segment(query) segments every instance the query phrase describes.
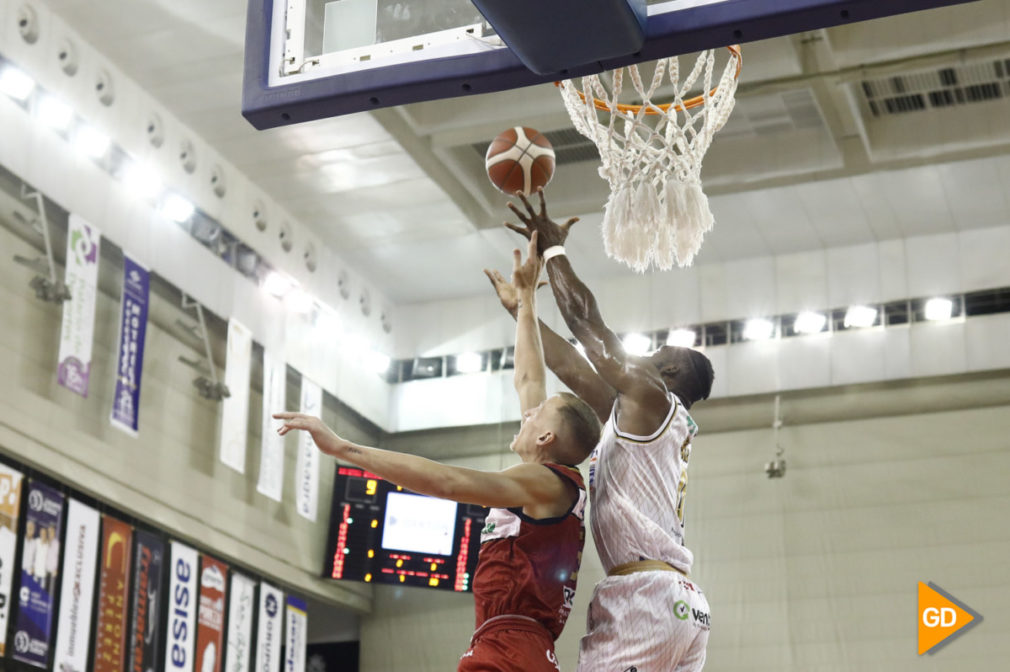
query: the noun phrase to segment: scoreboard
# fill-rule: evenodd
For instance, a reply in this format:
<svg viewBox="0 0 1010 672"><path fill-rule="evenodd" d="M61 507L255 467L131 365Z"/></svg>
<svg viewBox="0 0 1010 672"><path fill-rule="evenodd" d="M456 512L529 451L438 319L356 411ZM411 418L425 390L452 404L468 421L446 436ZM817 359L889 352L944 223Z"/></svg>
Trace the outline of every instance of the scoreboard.
<svg viewBox="0 0 1010 672"><path fill-rule="evenodd" d="M459 592L469 592L478 557L481 531L488 509L479 506L463 504L413 493L359 468L337 465L323 576L333 579L415 586Z"/></svg>

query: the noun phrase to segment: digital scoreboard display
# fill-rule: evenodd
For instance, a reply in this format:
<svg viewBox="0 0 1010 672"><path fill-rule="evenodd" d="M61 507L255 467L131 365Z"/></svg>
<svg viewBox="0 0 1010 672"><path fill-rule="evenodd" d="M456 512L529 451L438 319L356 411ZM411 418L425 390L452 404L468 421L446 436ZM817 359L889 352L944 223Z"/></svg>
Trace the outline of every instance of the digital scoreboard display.
<svg viewBox="0 0 1010 672"><path fill-rule="evenodd" d="M478 558L481 531L488 509L413 493L359 468L338 465L334 483L330 524L323 576L334 579L414 586L469 593Z"/></svg>

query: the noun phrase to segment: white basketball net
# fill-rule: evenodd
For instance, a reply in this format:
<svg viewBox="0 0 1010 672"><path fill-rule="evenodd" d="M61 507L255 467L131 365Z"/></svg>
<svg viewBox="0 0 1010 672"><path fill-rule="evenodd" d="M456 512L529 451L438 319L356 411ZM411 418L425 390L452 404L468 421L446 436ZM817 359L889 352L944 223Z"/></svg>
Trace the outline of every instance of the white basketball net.
<svg viewBox="0 0 1010 672"><path fill-rule="evenodd" d="M636 65L627 66L628 76L642 100L640 112L597 111L593 98L602 100L610 110L616 110L624 83L624 68L613 71L609 92L598 74L581 78L582 97L572 79L564 81L560 88L575 129L596 143L603 163L598 172L611 188L602 226L604 246L608 255L643 273L651 264L663 270L691 265L705 234L715 222L701 184L702 160L718 130L726 123L734 105L739 57L734 51L713 90L714 51L702 52L693 69L682 81L677 57L657 60L651 84L646 88ZM673 99L665 112L651 99L667 78L673 87ZM690 110L684 105L685 96L701 78L704 104Z"/></svg>

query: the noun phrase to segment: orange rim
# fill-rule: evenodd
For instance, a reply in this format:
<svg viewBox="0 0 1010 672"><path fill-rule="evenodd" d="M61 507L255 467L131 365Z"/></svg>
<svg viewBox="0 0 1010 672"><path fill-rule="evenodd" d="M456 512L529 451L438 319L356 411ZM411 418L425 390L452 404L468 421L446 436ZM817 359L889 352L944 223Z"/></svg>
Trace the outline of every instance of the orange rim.
<svg viewBox="0 0 1010 672"><path fill-rule="evenodd" d="M604 101L594 97L594 107L599 110L609 112L617 111L637 115L644 107L648 107L645 112L646 115L656 115L667 112L673 103L644 106L645 105L617 104L614 109ZM707 97L716 93L717 87L711 90L708 95L699 95L684 101L683 106L678 105L674 107L674 111L682 111L695 108L704 105ZM742 53L740 45L731 45L726 48L736 57L737 63L733 79L738 79L742 69ZM576 89L578 95L585 102L586 96L583 92ZM554 85L560 88L564 86L563 82L555 81Z"/></svg>

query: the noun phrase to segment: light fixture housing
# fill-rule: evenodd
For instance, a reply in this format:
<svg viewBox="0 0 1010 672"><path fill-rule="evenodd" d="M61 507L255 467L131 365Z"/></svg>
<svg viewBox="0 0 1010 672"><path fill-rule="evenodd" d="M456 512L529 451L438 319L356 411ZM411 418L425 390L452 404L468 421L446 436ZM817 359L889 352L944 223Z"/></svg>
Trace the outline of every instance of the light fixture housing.
<svg viewBox="0 0 1010 672"><path fill-rule="evenodd" d="M862 305L853 305L848 308L843 322L844 328L867 328L872 326L876 323L878 314L878 309L874 307Z"/></svg>
<svg viewBox="0 0 1010 672"><path fill-rule="evenodd" d="M750 319L745 322L742 334L743 339L748 341L767 340L773 337L775 329L775 325L773 321L763 318Z"/></svg>
<svg viewBox="0 0 1010 672"><path fill-rule="evenodd" d="M823 331L827 322L827 318L824 314L811 311L805 311L798 314L795 319L793 326L793 330L798 334L815 334Z"/></svg>
<svg viewBox="0 0 1010 672"><path fill-rule="evenodd" d="M35 87L35 82L31 77L21 70L11 65L5 65L0 71L0 92L5 94L14 99L22 102L28 99Z"/></svg>
<svg viewBox="0 0 1010 672"><path fill-rule="evenodd" d="M287 276L275 271L270 271L264 279L262 287L264 291L273 296L281 299L295 287L295 282Z"/></svg>
<svg viewBox="0 0 1010 672"><path fill-rule="evenodd" d="M288 292L284 299L286 304L291 311L301 314L307 314L311 312L315 304L314 298L307 292L300 288L295 287L292 291Z"/></svg>
<svg viewBox="0 0 1010 672"><path fill-rule="evenodd" d="M74 141L76 148L84 155L96 160L102 159L107 153L111 145L110 138L93 127L89 125L83 125L77 130Z"/></svg>
<svg viewBox="0 0 1010 672"><path fill-rule="evenodd" d="M379 352L375 350L370 349L365 352L365 362L368 368L379 375L387 375L392 361L388 355Z"/></svg>
<svg viewBox="0 0 1010 672"><path fill-rule="evenodd" d="M643 334L637 333L629 333L624 336L622 340L622 344L627 354L638 356L642 356L648 353L651 348L652 344L651 338Z"/></svg>
<svg viewBox="0 0 1010 672"><path fill-rule="evenodd" d="M164 199L161 206L161 212L168 218L178 223L183 223L189 220L195 212L195 207L192 202L177 194L168 194Z"/></svg>
<svg viewBox="0 0 1010 672"><path fill-rule="evenodd" d="M66 131L70 126L74 118L74 109L62 101L50 95L46 95L39 100L36 115L39 121L43 124L57 131Z"/></svg>
<svg viewBox="0 0 1010 672"><path fill-rule="evenodd" d="M697 340L697 335L696 330L684 328L670 330L667 336L666 345L680 347L693 347Z"/></svg>
<svg viewBox="0 0 1010 672"><path fill-rule="evenodd" d="M472 352L465 352L456 356L455 365L456 371L460 373L477 373L483 370L483 358L480 353Z"/></svg>
<svg viewBox="0 0 1010 672"><path fill-rule="evenodd" d="M122 169L122 178L125 186L141 198L154 198L162 189L162 183L157 173L149 166L135 162L130 162Z"/></svg>

